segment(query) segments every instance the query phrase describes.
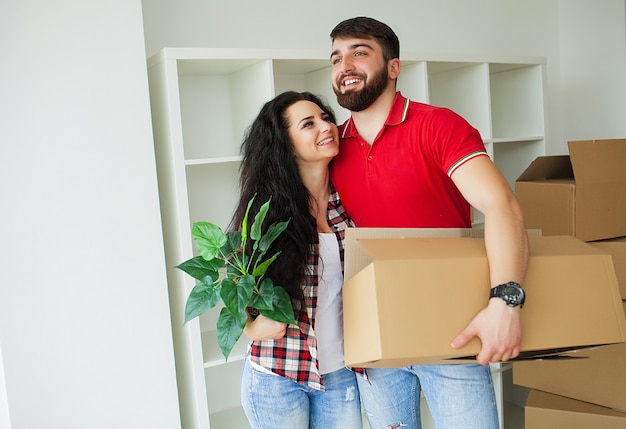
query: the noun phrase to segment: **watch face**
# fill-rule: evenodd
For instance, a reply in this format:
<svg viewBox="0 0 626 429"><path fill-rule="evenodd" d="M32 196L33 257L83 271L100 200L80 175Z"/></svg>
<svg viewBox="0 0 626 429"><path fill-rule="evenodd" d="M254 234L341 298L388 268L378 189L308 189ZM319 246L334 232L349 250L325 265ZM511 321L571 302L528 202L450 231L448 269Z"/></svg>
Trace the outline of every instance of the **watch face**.
<svg viewBox="0 0 626 429"><path fill-rule="evenodd" d="M513 286L507 285L504 290L504 294L506 295L513 296L517 296L520 294L518 289L517 288Z"/></svg>
<svg viewBox="0 0 626 429"><path fill-rule="evenodd" d="M520 305L523 301L523 293L520 288L512 285L506 285L503 292L503 296L504 296L506 301L511 305Z"/></svg>
<svg viewBox="0 0 626 429"><path fill-rule="evenodd" d="M498 297L505 301L506 304L512 307L522 306L524 305L526 296L524 291L518 283L512 282L507 283L499 285L491 289L490 294L490 298Z"/></svg>

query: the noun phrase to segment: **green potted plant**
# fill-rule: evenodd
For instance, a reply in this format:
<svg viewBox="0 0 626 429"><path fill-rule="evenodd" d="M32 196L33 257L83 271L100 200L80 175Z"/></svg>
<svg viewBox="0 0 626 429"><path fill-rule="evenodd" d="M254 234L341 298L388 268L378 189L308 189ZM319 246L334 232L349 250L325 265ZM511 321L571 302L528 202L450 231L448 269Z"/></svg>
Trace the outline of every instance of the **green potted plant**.
<svg viewBox="0 0 626 429"><path fill-rule="evenodd" d="M283 323L296 324L292 304L289 296L283 287L274 284L265 274L268 268L279 255L280 250L268 257L267 252L270 246L286 228L289 221L272 223L263 233L262 227L270 204L271 198L262 205L255 216L253 224L248 228L248 216L254 197L248 203L246 212L239 230L224 233L220 227L209 222L197 222L193 224L192 235L199 255L184 262L176 267L199 281L189 294L185 309L185 323L213 308L221 301L224 305L217 320L217 339L223 355L227 359L234 345L240 337L250 314L255 316L259 314Z"/></svg>

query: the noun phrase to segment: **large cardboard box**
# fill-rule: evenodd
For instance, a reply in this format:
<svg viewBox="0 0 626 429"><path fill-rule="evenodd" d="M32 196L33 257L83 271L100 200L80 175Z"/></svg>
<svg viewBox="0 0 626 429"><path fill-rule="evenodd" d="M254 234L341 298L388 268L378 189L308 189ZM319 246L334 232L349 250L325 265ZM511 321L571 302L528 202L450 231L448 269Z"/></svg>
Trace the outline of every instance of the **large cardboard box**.
<svg viewBox="0 0 626 429"><path fill-rule="evenodd" d="M603 406L626 412L626 342L607 346L564 353L567 359L546 359L513 363L513 383L519 385Z"/></svg>
<svg viewBox="0 0 626 429"><path fill-rule="evenodd" d="M483 238L410 238L400 230L386 230L387 237L395 232L400 238L358 238L368 235L369 231L357 228L347 230L346 249L346 282L343 289L344 313L344 350L346 365L358 367L397 367L409 364L474 362L481 346L476 338L462 349L452 349L449 344L487 304L489 287L488 263ZM573 237L567 236L530 236L530 263L524 286L528 296L522 312L522 352L526 354L555 352L555 350L626 341L626 323L610 255Z"/></svg>
<svg viewBox="0 0 626 429"><path fill-rule="evenodd" d="M626 414L603 407L559 396L532 390L529 395L525 408L525 421L524 428L529 429L587 429L591 428L614 429L626 429Z"/></svg>
<svg viewBox="0 0 626 429"><path fill-rule="evenodd" d="M626 301L626 237L621 237L619 238L590 242L590 244L611 254L613 259L613 262L622 299Z"/></svg>
<svg viewBox="0 0 626 429"><path fill-rule="evenodd" d="M572 235L584 241L598 240L626 236L626 155L626 139L569 141L569 155L539 157L520 175L515 184L515 193L522 206L527 227L542 229L542 235Z"/></svg>

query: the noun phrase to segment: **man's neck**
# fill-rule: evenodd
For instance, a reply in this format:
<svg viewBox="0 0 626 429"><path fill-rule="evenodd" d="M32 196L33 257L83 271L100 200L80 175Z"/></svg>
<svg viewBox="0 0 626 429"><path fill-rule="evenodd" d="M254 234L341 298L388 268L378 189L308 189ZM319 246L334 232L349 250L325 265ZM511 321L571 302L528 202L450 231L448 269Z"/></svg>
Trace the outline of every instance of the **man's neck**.
<svg viewBox="0 0 626 429"><path fill-rule="evenodd" d="M384 124L388 116L394 101L396 93L395 88L389 88L369 107L362 111L350 113L355 127L360 136L371 146Z"/></svg>

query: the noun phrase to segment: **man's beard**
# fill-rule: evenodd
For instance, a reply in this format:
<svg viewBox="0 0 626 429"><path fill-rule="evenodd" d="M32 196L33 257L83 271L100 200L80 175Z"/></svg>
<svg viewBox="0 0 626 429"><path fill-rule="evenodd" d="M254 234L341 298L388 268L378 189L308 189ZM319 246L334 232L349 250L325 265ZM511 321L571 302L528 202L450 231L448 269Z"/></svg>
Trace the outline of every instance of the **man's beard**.
<svg viewBox="0 0 626 429"><path fill-rule="evenodd" d="M345 93L341 93L340 89L333 85L333 89L337 97L338 104L343 107L351 111L358 112L366 109L373 104L376 100L384 91L388 84L388 76L386 67L381 67L381 69L374 74L371 80L365 80L361 75L358 77L362 78L365 83L362 89L357 91L350 90ZM341 85L338 81L336 85Z"/></svg>

